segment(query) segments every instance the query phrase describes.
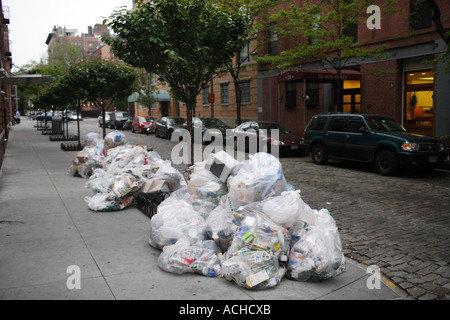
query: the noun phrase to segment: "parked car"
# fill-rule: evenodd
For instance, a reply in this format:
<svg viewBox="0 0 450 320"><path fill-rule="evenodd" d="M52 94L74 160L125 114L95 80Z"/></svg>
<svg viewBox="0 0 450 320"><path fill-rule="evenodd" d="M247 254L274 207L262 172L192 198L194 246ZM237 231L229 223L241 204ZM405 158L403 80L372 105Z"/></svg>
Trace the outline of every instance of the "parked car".
<svg viewBox="0 0 450 320"><path fill-rule="evenodd" d="M132 132L147 133L147 130L151 128L153 125L156 119L154 117L146 116L135 116L132 122Z"/></svg>
<svg viewBox="0 0 450 320"><path fill-rule="evenodd" d="M172 139L171 138L173 131L179 128L185 128L184 124L186 123L186 119L182 117L162 117L161 119L156 122L155 133L156 137L164 137L168 139Z"/></svg>
<svg viewBox="0 0 450 320"><path fill-rule="evenodd" d="M50 121L52 120L53 112L51 111L43 111L35 117L39 121L46 121L44 120Z"/></svg>
<svg viewBox="0 0 450 320"><path fill-rule="evenodd" d="M112 113L111 111L111 116L110 125L111 129L121 129L130 116L131 115L127 112L121 111L113 111Z"/></svg>
<svg viewBox="0 0 450 320"><path fill-rule="evenodd" d="M399 123L389 117L380 115L331 113L316 115L310 121L305 131L304 138L304 149L311 152L313 163L320 164L326 164L329 158L333 158L363 162L374 163L379 175L394 175L400 166L420 165L433 168L443 160L443 143L433 138L407 132Z"/></svg>
<svg viewBox="0 0 450 320"><path fill-rule="evenodd" d="M226 129L232 129L228 126L221 120L217 118L200 117L193 117L193 129L202 129L202 143L206 144L216 140L214 139L221 139L225 143L226 136L227 134ZM208 137L203 135L208 131ZM187 123L185 123L185 127L187 130Z"/></svg>
<svg viewBox="0 0 450 320"><path fill-rule="evenodd" d="M105 125L106 127L110 127L110 119L111 121L110 115L111 117L111 112L105 112ZM103 125L103 117L101 112L100 115L98 118L98 122L100 127L104 126Z"/></svg>
<svg viewBox="0 0 450 320"><path fill-rule="evenodd" d="M300 155L302 152L302 138L294 135L288 130L283 127L278 123L262 121L248 121L243 123L234 129L232 129L226 139L231 139L236 150L242 145L244 145L246 150L260 151L260 146L258 142L257 147L250 147L249 143L258 141L259 140L267 144L267 152L271 152L273 146L277 146L280 154L291 154Z"/></svg>
<svg viewBox="0 0 450 320"><path fill-rule="evenodd" d="M76 111L68 110L64 112L65 116L65 119L68 119L70 121L75 121L79 118L80 121L83 121L82 116L80 112L78 116Z"/></svg>

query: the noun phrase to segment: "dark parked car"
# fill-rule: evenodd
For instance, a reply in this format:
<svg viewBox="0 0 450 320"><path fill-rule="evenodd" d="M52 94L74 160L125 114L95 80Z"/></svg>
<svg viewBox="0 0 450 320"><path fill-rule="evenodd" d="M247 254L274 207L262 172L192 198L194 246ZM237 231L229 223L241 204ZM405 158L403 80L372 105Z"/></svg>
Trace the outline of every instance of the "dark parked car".
<svg viewBox="0 0 450 320"><path fill-rule="evenodd" d="M202 130L202 143L206 144L216 140L214 139L221 139L224 143L226 138L227 133L226 130L231 128L226 125L223 121L217 118L199 117L193 117L193 129L198 129ZM185 127L187 130L187 123L185 123ZM206 137L205 132L208 132Z"/></svg>
<svg viewBox="0 0 450 320"><path fill-rule="evenodd" d="M400 166L419 165L433 168L443 159L443 146L442 142L433 138L407 132L399 123L389 117L378 115L330 113L332 114L320 114L313 117L310 121L305 131L304 142L305 151L311 152L313 161L317 164L326 164L329 158L357 161L370 163L374 163L377 170L381 175L394 175Z"/></svg>
<svg viewBox="0 0 450 320"><path fill-rule="evenodd" d="M182 117L163 117L158 121L156 122L155 135L158 137L164 137L168 139L171 139L172 134L174 130L181 128L185 128L184 124L186 123L186 119Z"/></svg>
<svg viewBox="0 0 450 320"><path fill-rule="evenodd" d="M128 112L118 111L113 111L115 112L111 112L110 119L110 127L113 129L121 129L127 120L129 119L130 115Z"/></svg>
<svg viewBox="0 0 450 320"><path fill-rule="evenodd" d="M280 154L291 154L300 155L302 152L302 138L294 135L288 130L283 127L278 123L261 121L260 122L254 121L248 121L231 130L227 138L232 140L236 149L243 145L245 140L245 146L246 150L252 150L249 146L249 142L253 141L256 142L259 136L259 140L267 143L267 152L271 152L272 146L277 146ZM256 151L256 147L252 149Z"/></svg>
<svg viewBox="0 0 450 320"><path fill-rule="evenodd" d="M151 128L156 120L154 117L144 116L135 116L132 122L132 132L147 133L147 130Z"/></svg>

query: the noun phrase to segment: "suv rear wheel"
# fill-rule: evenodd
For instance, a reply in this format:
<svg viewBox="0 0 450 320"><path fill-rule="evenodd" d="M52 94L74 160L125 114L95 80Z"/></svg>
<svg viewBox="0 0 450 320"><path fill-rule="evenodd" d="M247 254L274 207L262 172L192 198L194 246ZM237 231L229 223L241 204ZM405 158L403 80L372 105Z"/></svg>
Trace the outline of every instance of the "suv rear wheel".
<svg viewBox="0 0 450 320"><path fill-rule="evenodd" d="M325 145L324 145L320 143L315 145L314 146L312 150L312 159L314 163L319 164L326 164L328 161L328 153L326 149Z"/></svg>
<svg viewBox="0 0 450 320"><path fill-rule="evenodd" d="M388 150L384 150L377 154L375 163L376 169L377 170L379 174L387 176L392 175L397 171L398 167L398 160L394 152Z"/></svg>

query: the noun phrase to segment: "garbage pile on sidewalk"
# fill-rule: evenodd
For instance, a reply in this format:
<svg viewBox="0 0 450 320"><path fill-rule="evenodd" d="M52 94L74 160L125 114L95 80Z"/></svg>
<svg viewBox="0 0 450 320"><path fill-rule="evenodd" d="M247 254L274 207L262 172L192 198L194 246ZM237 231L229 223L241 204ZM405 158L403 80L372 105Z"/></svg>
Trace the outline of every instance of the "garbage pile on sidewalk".
<svg viewBox="0 0 450 320"><path fill-rule="evenodd" d="M323 280L336 276L344 270L345 260L342 250L341 240L334 220L326 209L313 210L301 199L300 190L295 190L285 181L280 162L273 156L266 153L256 153L250 159L239 163L223 151L210 155L206 162L196 163L187 185L174 192L158 206L156 214L152 217L149 241L151 246L162 250L157 263L163 271L180 274L191 272L213 277L223 277L248 289L265 289L278 285L283 277L298 281L315 280Z"/></svg>
<svg viewBox="0 0 450 320"><path fill-rule="evenodd" d="M76 155L69 169L69 174L89 179L85 185L95 193L84 198L89 208L94 211L112 211L121 210L132 205L136 192L173 191L186 184L184 177L179 171L172 167L170 161L162 159L156 151L148 151L146 145L132 145L127 143L126 136L118 131L110 132L103 140L97 133L90 133L86 136L85 148Z"/></svg>
<svg viewBox="0 0 450 320"><path fill-rule="evenodd" d="M310 208L301 198L300 192L287 183L278 159L267 153L256 153L248 160L239 162L223 151L208 155L207 161L193 164L188 183L169 160L163 160L156 151L147 151L146 146L128 144L125 135L115 130L102 139L95 133L88 134L85 143L86 147L74 158L69 170L70 174L88 179L86 186L95 194L84 199L92 211L108 211L124 209L132 204L137 192L170 191L170 196L161 202L151 220L149 243L152 247L162 250L157 263L163 271L177 274L196 273L211 277L222 277L248 289L266 289L278 285L283 277L298 281L323 280L339 275L346 267L339 233L335 221L326 209L316 210Z"/></svg>

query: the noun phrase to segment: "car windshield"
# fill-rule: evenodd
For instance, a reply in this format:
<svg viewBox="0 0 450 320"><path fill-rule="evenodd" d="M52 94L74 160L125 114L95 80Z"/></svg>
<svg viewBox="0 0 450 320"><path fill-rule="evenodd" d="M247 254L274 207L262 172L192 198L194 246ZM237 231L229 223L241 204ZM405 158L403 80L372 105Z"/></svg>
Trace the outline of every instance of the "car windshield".
<svg viewBox="0 0 450 320"><path fill-rule="evenodd" d="M279 130L279 134L288 134L291 132L280 125L276 123L259 123L259 128L267 130L268 134L270 134L273 129Z"/></svg>
<svg viewBox="0 0 450 320"><path fill-rule="evenodd" d="M185 120L184 118L168 118L168 123L171 124L184 124Z"/></svg>
<svg viewBox="0 0 450 320"><path fill-rule="evenodd" d="M377 132L381 131L396 132L405 132L406 130L398 123L394 120L390 118L386 117L374 116L368 116L370 117L365 117L366 121L368 124L371 130Z"/></svg>
<svg viewBox="0 0 450 320"><path fill-rule="evenodd" d="M211 118L204 118L206 119L201 119L201 121L205 127L210 128L215 128L226 127L225 123L220 120L221 119Z"/></svg>

